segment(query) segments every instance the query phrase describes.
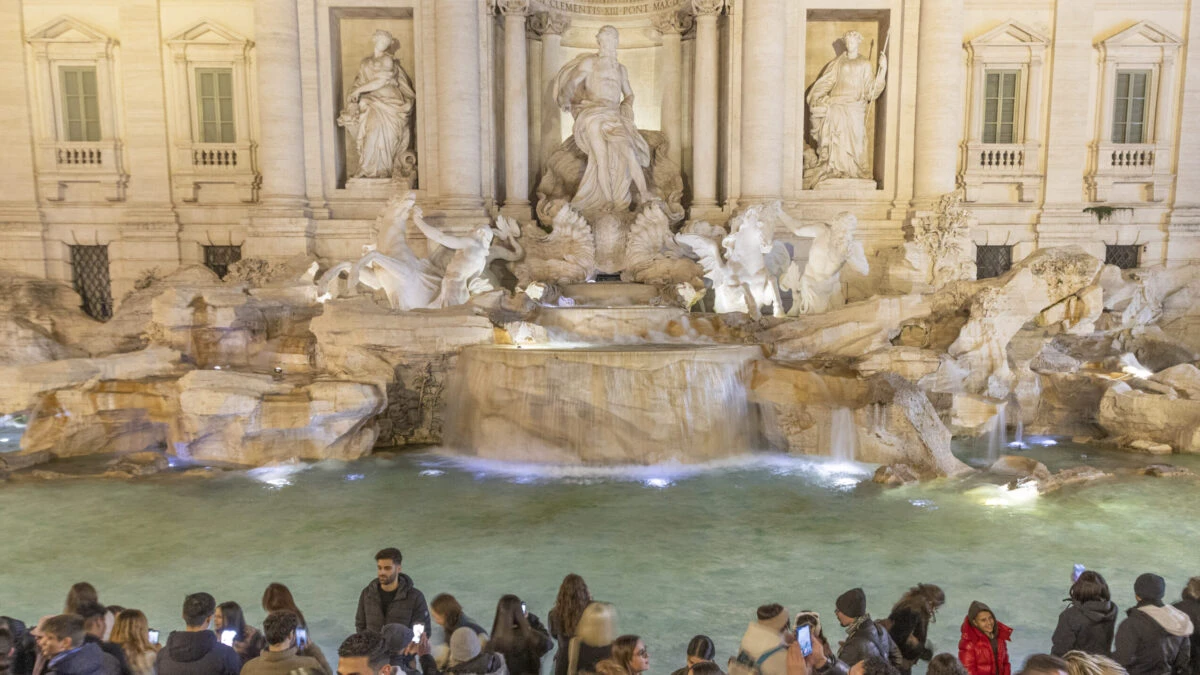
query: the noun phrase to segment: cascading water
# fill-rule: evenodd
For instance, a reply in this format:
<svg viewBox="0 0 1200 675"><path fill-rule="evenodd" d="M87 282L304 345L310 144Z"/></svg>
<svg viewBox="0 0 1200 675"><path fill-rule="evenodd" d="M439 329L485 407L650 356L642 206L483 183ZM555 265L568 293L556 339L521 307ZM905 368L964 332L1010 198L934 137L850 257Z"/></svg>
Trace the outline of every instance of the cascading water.
<svg viewBox="0 0 1200 675"><path fill-rule="evenodd" d="M1006 446L1007 423L1006 414L1007 403L1001 403L996 406L996 413L991 420L990 429L987 434L988 448L988 460L992 462L996 461Z"/></svg>
<svg viewBox="0 0 1200 675"><path fill-rule="evenodd" d="M830 455L839 462L854 462L857 446L857 430L855 425L853 413L849 408L843 407L833 408L831 416L830 443Z"/></svg>

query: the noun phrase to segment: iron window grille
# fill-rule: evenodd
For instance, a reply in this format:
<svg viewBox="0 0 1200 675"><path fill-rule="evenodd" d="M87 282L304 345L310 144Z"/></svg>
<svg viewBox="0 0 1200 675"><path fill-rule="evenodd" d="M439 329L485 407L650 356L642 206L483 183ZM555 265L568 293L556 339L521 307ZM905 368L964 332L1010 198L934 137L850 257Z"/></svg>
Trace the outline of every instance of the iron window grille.
<svg viewBox="0 0 1200 675"><path fill-rule="evenodd" d="M1138 267L1141 249L1141 245L1133 244L1135 245L1106 245L1105 260L1105 265L1114 265L1122 269L1132 269Z"/></svg>
<svg viewBox="0 0 1200 675"><path fill-rule="evenodd" d="M241 260L241 245L228 246L206 245L204 249L204 264L217 274L219 278L224 279L231 265Z"/></svg>
<svg viewBox="0 0 1200 675"><path fill-rule="evenodd" d="M976 253L977 279L981 279L998 277L1009 271L1012 265L1012 245L977 245Z"/></svg>
<svg viewBox="0 0 1200 675"><path fill-rule="evenodd" d="M73 287L82 299L82 308L89 316L104 322L112 316L113 305L107 245L71 245L70 249Z"/></svg>

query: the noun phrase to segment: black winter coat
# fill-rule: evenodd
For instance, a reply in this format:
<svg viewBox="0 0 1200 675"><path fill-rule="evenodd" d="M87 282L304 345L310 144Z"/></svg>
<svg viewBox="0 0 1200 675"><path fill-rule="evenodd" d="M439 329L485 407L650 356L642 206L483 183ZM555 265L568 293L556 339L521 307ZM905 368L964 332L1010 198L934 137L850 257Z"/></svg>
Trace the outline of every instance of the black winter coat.
<svg viewBox="0 0 1200 675"><path fill-rule="evenodd" d="M30 634L26 625L19 620L10 617L0 616L0 625L6 625L13 637L14 653L10 661L9 670L12 675L31 675L37 658L37 648L35 638Z"/></svg>
<svg viewBox="0 0 1200 675"><path fill-rule="evenodd" d="M1107 657L1112 654L1112 643L1115 631L1118 608L1114 603L1106 600L1091 600L1081 604L1073 601L1060 615L1052 638L1051 654L1062 657L1069 651L1075 650Z"/></svg>
<svg viewBox="0 0 1200 675"><path fill-rule="evenodd" d="M119 675L119 666L114 658L100 649L98 645L91 643L85 643L82 647L47 665L44 675Z"/></svg>
<svg viewBox="0 0 1200 675"><path fill-rule="evenodd" d="M1190 638L1190 663L1189 670L1192 675L1200 675L1200 601L1186 598L1172 605L1189 616L1193 625L1193 632Z"/></svg>
<svg viewBox="0 0 1200 675"><path fill-rule="evenodd" d="M157 675L238 675L242 666L242 659L233 648L220 643L216 634L211 631L188 632L184 631L175 631L170 634L165 645L158 653L155 665Z"/></svg>
<svg viewBox="0 0 1200 675"><path fill-rule="evenodd" d="M1119 627L1116 634L1114 660L1128 671L1128 675L1187 675L1190 661L1190 636L1194 628L1186 614L1172 607L1163 607L1144 602L1127 612L1128 617Z"/></svg>
<svg viewBox="0 0 1200 675"><path fill-rule="evenodd" d="M554 642L536 615L528 614L527 619L533 632L527 643L512 645L501 643L494 635L488 645L488 650L496 652L503 656L509 675L540 675L542 657L554 647Z"/></svg>
<svg viewBox="0 0 1200 675"><path fill-rule="evenodd" d="M385 624L400 624L410 628L418 623L425 624L427 631L430 627L430 616L425 598L421 592L414 587L412 579L402 572L399 576L399 587L385 614L381 606L382 590L378 579L374 580L361 592L355 619L356 630L360 632L366 630L380 631Z"/></svg>
<svg viewBox="0 0 1200 675"><path fill-rule="evenodd" d="M887 631L868 617L853 634L849 635L838 651L837 658L838 662L849 668L861 661L875 655L894 666L899 666L900 654Z"/></svg>
<svg viewBox="0 0 1200 675"><path fill-rule="evenodd" d="M124 651L120 646L110 642L106 642L90 634L85 637L86 643L94 644L107 654L116 660L121 675L133 675L129 665Z"/></svg>

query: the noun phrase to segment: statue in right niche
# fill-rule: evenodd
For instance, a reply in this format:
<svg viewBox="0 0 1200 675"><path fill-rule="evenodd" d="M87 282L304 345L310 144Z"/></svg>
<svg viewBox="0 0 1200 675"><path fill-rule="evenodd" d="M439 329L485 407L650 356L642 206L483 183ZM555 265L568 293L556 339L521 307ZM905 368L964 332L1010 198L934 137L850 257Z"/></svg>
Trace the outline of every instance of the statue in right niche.
<svg viewBox="0 0 1200 675"><path fill-rule="evenodd" d="M873 179L867 151L867 114L869 106L885 89L887 68L886 42L879 54L878 67L873 69L870 58L858 53L864 36L852 29L841 38L846 50L827 64L807 95L812 137L816 144L816 156L805 162L805 188L812 188L827 179Z"/></svg>

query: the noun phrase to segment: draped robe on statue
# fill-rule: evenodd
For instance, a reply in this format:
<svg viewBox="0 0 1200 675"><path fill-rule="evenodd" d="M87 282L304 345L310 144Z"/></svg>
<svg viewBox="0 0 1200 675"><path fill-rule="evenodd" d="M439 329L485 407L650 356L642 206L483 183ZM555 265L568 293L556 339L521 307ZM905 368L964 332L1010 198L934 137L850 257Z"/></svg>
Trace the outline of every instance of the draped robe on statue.
<svg viewBox="0 0 1200 675"><path fill-rule="evenodd" d="M812 134L818 144L817 150L818 164L813 169L812 184L826 178L868 179L873 176L867 153L866 116L868 107L882 92L886 83L885 71L882 67L876 74L870 60L862 56L850 57L844 52L829 63L822 74L812 86L807 98L811 113Z"/></svg>
<svg viewBox="0 0 1200 675"><path fill-rule="evenodd" d="M353 132L360 157L360 170L355 176L369 178L386 178L392 176L393 168L398 155L409 149L410 141L409 119L415 103L415 94L408 77L395 58L387 54L363 59L353 85L354 90L366 86L357 103L358 117L351 116L347 127Z"/></svg>

